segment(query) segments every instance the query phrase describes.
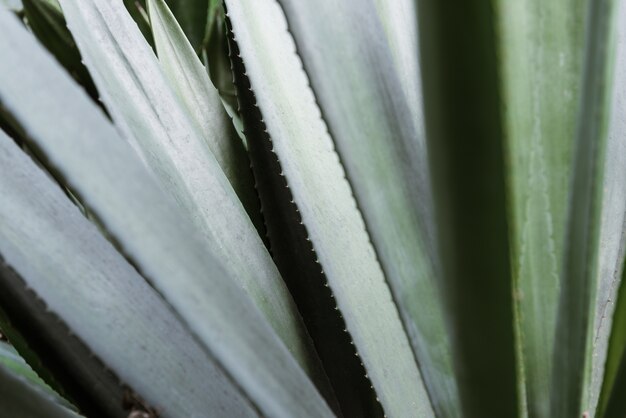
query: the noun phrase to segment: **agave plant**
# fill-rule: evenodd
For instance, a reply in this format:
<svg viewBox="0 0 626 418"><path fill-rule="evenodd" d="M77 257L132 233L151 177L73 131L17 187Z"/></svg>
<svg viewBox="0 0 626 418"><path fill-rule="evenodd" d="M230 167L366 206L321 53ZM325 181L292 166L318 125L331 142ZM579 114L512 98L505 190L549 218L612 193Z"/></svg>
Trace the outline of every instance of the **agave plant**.
<svg viewBox="0 0 626 418"><path fill-rule="evenodd" d="M0 417L458 417L626 417L626 280L622 280L626 215L626 0L543 1L327 0L2 0L0 18Z"/></svg>

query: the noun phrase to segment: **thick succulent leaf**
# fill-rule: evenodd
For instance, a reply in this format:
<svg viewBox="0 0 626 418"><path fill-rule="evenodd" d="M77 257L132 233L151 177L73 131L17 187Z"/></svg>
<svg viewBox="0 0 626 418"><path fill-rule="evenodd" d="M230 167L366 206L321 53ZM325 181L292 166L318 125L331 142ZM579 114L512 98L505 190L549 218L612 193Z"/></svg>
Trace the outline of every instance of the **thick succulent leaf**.
<svg viewBox="0 0 626 418"><path fill-rule="evenodd" d="M391 53L413 120L416 124L419 138L424 138L422 91L419 63L418 28L416 17L417 11L417 2L413 0L375 0L376 6L387 37Z"/></svg>
<svg viewBox="0 0 626 418"><path fill-rule="evenodd" d="M11 345L5 341L0 341L0 364L4 366L5 368L10 370L15 374L21 376L32 383L40 386L44 390L52 391L45 383L44 383Z"/></svg>
<svg viewBox="0 0 626 418"><path fill-rule="evenodd" d="M3 415L8 417L35 418L45 417L50 418L79 418L78 414L59 404L54 397L40 387L4 365L0 363L0 409Z"/></svg>
<svg viewBox="0 0 626 418"><path fill-rule="evenodd" d="M0 0L0 4L10 10L17 11L21 11L23 7L22 2L22 0Z"/></svg>
<svg viewBox="0 0 626 418"><path fill-rule="evenodd" d="M527 405L528 413L530 417L548 417L550 405L550 379L555 330L565 226L567 216L569 176L571 171L576 115L578 105L584 35L585 8L583 2L527 0L513 2L504 0L497 3L498 30L501 36L499 51L503 90L504 120L508 197L511 209L509 226L512 254L511 258L516 306L516 320L519 324L519 372L524 374L525 385L521 401Z"/></svg>
<svg viewBox="0 0 626 418"><path fill-rule="evenodd" d="M453 374L449 339L444 324L443 308L436 282L436 264L432 213L426 150L407 102L373 1L315 1L280 0L302 61L321 111L342 161L386 277L399 310L435 409L440 415L455 416L459 410L458 392Z"/></svg>
<svg viewBox="0 0 626 418"><path fill-rule="evenodd" d="M617 35L611 105L607 144L605 156L605 167L600 236L599 261L597 283L597 294L595 304L595 315L593 340L592 373L586 409L593 412L596 408L603 380L609 339L616 326L612 325L613 312L616 308L615 301L622 277L621 266L623 262L626 225L626 79L626 2L619 2L617 14Z"/></svg>
<svg viewBox="0 0 626 418"><path fill-rule="evenodd" d="M9 349L17 352L19 356L33 371L36 377L44 382L46 386L56 393L71 401L71 397L63 387L59 381L47 366L43 364L39 353L35 352L25 339L23 334L20 333L11 322L7 314L2 308L1 302L0 305L0 332L4 338L8 341Z"/></svg>
<svg viewBox="0 0 626 418"><path fill-rule="evenodd" d="M23 0L23 6L24 14L27 20L28 25L39 40L57 59L78 82L82 84L94 99L98 99L98 94L89 74L82 63L80 54L64 20L60 6L56 0Z"/></svg>
<svg viewBox="0 0 626 418"><path fill-rule="evenodd" d="M219 91L220 95L224 101L225 108L235 123L238 133L241 133L241 123L236 110L238 106L237 98L233 81L233 74L231 70L231 63L229 57L229 48L225 23L222 1L215 0L218 4L216 9L213 23L210 34L207 40L207 44L203 52L202 57L208 70L213 83Z"/></svg>
<svg viewBox="0 0 626 418"><path fill-rule="evenodd" d="M127 127L135 145L165 189L170 192L204 237L204 244L221 259L231 278L248 292L304 369L322 386L322 372L311 342L287 288L254 226L195 123L170 87L153 53L122 6L114 0L99 1L87 0L78 2L62 0L62 5L70 28L116 123L122 123Z"/></svg>
<svg viewBox="0 0 626 418"><path fill-rule="evenodd" d="M154 48L154 42L152 38L152 34L149 21L149 18L146 11L146 0L123 0L125 6L131 16L136 23L142 34L148 43Z"/></svg>
<svg viewBox="0 0 626 418"><path fill-rule="evenodd" d="M233 72L233 79L241 112L257 188L262 206L268 239L272 252L272 256L297 304L338 400L335 410L339 415L369 418L379 418L383 416L383 412L352 341L321 266L284 175L254 96L232 29L230 19L226 15L225 20L228 30L228 40Z"/></svg>
<svg viewBox="0 0 626 418"><path fill-rule="evenodd" d="M490 2L457 2L452 8L443 2L425 0L418 3L426 130L433 177L441 253L442 276L453 339L453 345L462 403L462 415L466 417L516 417L518 411L512 293L503 153L504 141L498 75L496 24Z"/></svg>
<svg viewBox="0 0 626 418"><path fill-rule="evenodd" d="M0 40L0 99L48 159L98 217L113 238L178 314L185 325L260 415L275 417L319 417L332 416L330 410L302 369L250 299L226 272L214 254L207 248L192 224L158 185L155 180L98 109L25 31L14 18L6 13L0 13L3 36ZM144 384L154 384L150 379Z"/></svg>
<svg viewBox="0 0 626 418"><path fill-rule="evenodd" d="M49 399L55 403L73 411L75 408L64 399L57 394L51 387L46 384L18 353L7 341L0 341L0 367L3 367L11 373L24 379L31 385L35 386L42 392L48 395Z"/></svg>
<svg viewBox="0 0 626 418"><path fill-rule="evenodd" d="M287 29L284 14L274 0L226 1L233 32L268 133L272 141L273 150L307 231L313 248L368 374L386 413L392 416L432 416L432 411L406 335L372 248L360 214L356 208L352 193L326 127L321 119L315 100Z"/></svg>
<svg viewBox="0 0 626 418"><path fill-rule="evenodd" d="M215 0L166 0L176 19L179 22L195 51L199 52L201 50L206 34L209 15L210 7L214 6Z"/></svg>
<svg viewBox="0 0 626 418"><path fill-rule="evenodd" d="M85 397L98 399L89 402L88 410L121 414L123 389L118 387L120 381L129 386L149 404L167 416L184 415L189 416L225 409L249 416L255 415L248 404L182 325L159 296L67 198L61 189L49 178L5 135L0 140L0 161L4 172L0 180L0 191L4 197L0 209L0 253L4 263L0 301L10 317L27 339L34 339L43 360L53 359L62 364L50 366L61 368L84 388L96 388L97 393L77 394L78 403Z"/></svg>
<svg viewBox="0 0 626 418"><path fill-rule="evenodd" d="M553 364L550 416L580 416L587 406L587 389L592 361L597 275L601 257L600 237L604 181L604 165L610 112L612 99L611 94L614 51L615 9L616 2L611 0L592 0L589 4L587 21L583 76L575 137L575 152L570 185L569 210L565 235L560 297L557 317Z"/></svg>
<svg viewBox="0 0 626 418"><path fill-rule="evenodd" d="M227 113L218 92L211 82L207 72L170 11L164 0L148 0L148 6L155 45L162 69L181 99L188 113L199 126L203 137L218 163L231 183L258 230L262 231L262 221L258 197L254 188L254 183L246 150L236 131L231 119Z"/></svg>

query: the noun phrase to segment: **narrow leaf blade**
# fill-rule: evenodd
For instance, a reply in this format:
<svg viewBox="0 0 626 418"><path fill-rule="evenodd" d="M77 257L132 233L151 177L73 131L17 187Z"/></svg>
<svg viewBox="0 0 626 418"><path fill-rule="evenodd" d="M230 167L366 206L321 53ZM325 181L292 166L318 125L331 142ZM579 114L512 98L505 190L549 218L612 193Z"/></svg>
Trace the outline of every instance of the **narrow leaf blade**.
<svg viewBox="0 0 626 418"><path fill-rule="evenodd" d="M97 1L89 0L79 2L61 0L67 21L91 72L117 125L124 126L127 137L158 179L163 188L171 194L201 234L205 246L221 260L231 279L246 290L300 364L321 388L325 379L314 349L292 298L260 237L229 182L203 138L199 128L182 105L164 75L155 56L122 6L114 0Z"/></svg>
<svg viewBox="0 0 626 418"><path fill-rule="evenodd" d="M615 26L614 17L615 1L594 0L589 3L587 23L582 85L575 141L575 152L570 186L569 209L566 231L562 275L562 283L558 311L553 363L550 416L580 416L586 404L586 389L590 376L595 306L597 271L599 263L599 242L601 222L605 155L606 149L612 80L612 65Z"/></svg>
<svg viewBox="0 0 626 418"><path fill-rule="evenodd" d="M100 112L12 17L5 12L0 12L0 17L6 36L0 37L0 50L4 59L0 63L0 99L55 167L81 196L128 255L152 282L155 287L180 316L184 324L242 393L261 414L272 416L326 417L332 414L312 383L253 303L226 272L173 202L162 190L145 168ZM40 86L46 86L45 94L41 94Z"/></svg>

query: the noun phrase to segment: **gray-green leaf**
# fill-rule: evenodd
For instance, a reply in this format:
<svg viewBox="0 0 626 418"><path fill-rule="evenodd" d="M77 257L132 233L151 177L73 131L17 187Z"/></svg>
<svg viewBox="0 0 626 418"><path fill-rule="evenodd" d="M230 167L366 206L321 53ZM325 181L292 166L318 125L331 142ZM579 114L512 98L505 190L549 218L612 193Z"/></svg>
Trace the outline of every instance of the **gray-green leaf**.
<svg viewBox="0 0 626 418"><path fill-rule="evenodd" d="M206 245L191 223L164 192L96 106L89 100L51 58L10 14L0 11L0 21L4 31L0 41L0 99L10 113L34 141L58 172L64 176L127 254L177 313L186 327L260 414L273 417L328 417L333 415L308 377L247 295L238 287Z"/></svg>

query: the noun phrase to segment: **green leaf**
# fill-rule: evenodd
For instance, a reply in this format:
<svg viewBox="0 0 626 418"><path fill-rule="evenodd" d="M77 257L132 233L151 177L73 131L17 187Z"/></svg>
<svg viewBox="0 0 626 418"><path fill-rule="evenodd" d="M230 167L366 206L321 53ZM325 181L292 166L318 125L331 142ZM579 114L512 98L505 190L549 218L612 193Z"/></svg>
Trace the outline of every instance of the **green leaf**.
<svg viewBox="0 0 626 418"><path fill-rule="evenodd" d="M51 164L80 196L123 250L177 313L184 325L248 401L255 412L265 416L288 417L324 417L332 415L328 407L304 372L249 298L226 272L214 254L209 250L192 224L165 193L98 109L25 31L14 18L5 12L0 12L0 22L4 30L0 43L0 100L38 146ZM144 385L156 383L146 378ZM46 87L46 94L41 94L41 86ZM204 390L200 396L209 397Z"/></svg>
<svg viewBox="0 0 626 418"><path fill-rule="evenodd" d="M0 367L4 367L11 373L24 379L31 385L37 388L42 392L47 394L49 398L57 404L65 407L69 409L74 409L66 400L62 398L40 378L37 374L24 360L18 353L8 342L0 341Z"/></svg>
<svg viewBox="0 0 626 418"><path fill-rule="evenodd" d="M385 31L390 50L411 114L412 119L416 122L418 133L418 138L424 138L424 129L421 78L419 63L419 53L418 28L416 16L417 10L417 2L413 0L375 0L376 7Z"/></svg>
<svg viewBox="0 0 626 418"><path fill-rule="evenodd" d="M338 2L327 0L312 2L288 0L280 0L316 99L342 162L402 319L436 412L440 415L457 416L459 409L459 397L452 366L449 337L444 322L444 311L436 279L437 265L431 192L424 138L419 132L418 124L407 102L399 76L399 65L393 60L374 2L353 0ZM390 20L399 14L394 11L386 21L388 26L402 23ZM394 54L399 57L408 46L396 46ZM418 80L418 76L408 75L405 69L401 70L409 79Z"/></svg>
<svg viewBox="0 0 626 418"><path fill-rule="evenodd" d="M21 358L34 372L35 376L40 379L54 392L75 403L56 377L54 376L49 367L43 364L41 359L42 353L35 352L25 339L23 334L17 330L2 307L2 303L0 301L0 331L10 344L10 349L18 353Z"/></svg>
<svg viewBox="0 0 626 418"><path fill-rule="evenodd" d="M426 128L433 179L441 253L442 282L448 308L448 319L452 329L454 354L462 403L462 415L466 417L516 417L518 412L512 292L503 153L505 144L498 77L496 22L490 2L458 2L451 6L443 2L424 0L418 4Z"/></svg>
<svg viewBox="0 0 626 418"><path fill-rule="evenodd" d="M588 386L589 393L585 409L591 411L596 410L601 389L605 384L605 363L608 359L613 330L624 327L613 325L613 312L616 307L615 303L622 278L622 265L624 258L624 248L626 229L626 162L623 158L626 154L626 119L623 115L626 103L626 3L621 2L617 14L617 39L614 69L611 110L608 130L607 149L605 156L605 167L600 236L600 253L594 327L593 332L592 376Z"/></svg>
<svg viewBox="0 0 626 418"><path fill-rule="evenodd" d="M433 413L409 344L380 267L377 262L360 214L356 208L351 189L320 114L288 32L284 15L275 0L226 1L228 8L227 13L263 123L271 140L271 146L284 176L282 187L288 186L295 206L308 233L311 247L334 295L336 302L384 410L391 416L432 416ZM269 138L253 138L248 140L254 157L252 147ZM259 171L267 170L268 166L260 166Z"/></svg>
<svg viewBox="0 0 626 418"><path fill-rule="evenodd" d="M228 113L233 119L239 133L241 133L241 122L235 109L237 109L237 100L229 56L229 49L223 8L219 0L215 13L214 20L202 54L203 61L207 67L211 80L218 90L224 102L225 107Z"/></svg>
<svg viewBox="0 0 626 418"><path fill-rule="evenodd" d="M2 259L0 302L9 317L44 360L51 362L50 367L83 409L91 415L103 412L120 414L124 389L118 384L120 380L158 410L190 416L226 408L245 415L254 415L247 403L158 295L68 199L60 188L49 178L7 137L0 133L0 162L3 168L3 175L0 180L0 191L5 198L0 206L0 255ZM209 393L220 393L213 397L197 390L201 386ZM182 397L171 389L172 385L187 396Z"/></svg>
<svg viewBox="0 0 626 418"><path fill-rule="evenodd" d="M205 38L210 9L215 7L215 0L166 0L169 6L190 42L196 52L199 52Z"/></svg>
<svg viewBox="0 0 626 418"><path fill-rule="evenodd" d="M164 0L148 0L148 6L155 44L163 72L181 99L187 112L195 121L201 130L203 138L243 204L259 231L263 229L259 203L246 150L235 129L231 119L226 112L218 92L211 82L207 73L167 6Z"/></svg>
<svg viewBox="0 0 626 418"><path fill-rule="evenodd" d="M0 364L0 399L2 399L2 413L8 417L33 418L47 417L48 418L77 418L79 415L63 406L58 404L53 396L43 390L38 386L2 364Z"/></svg>
<svg viewBox="0 0 626 418"><path fill-rule="evenodd" d="M62 0L67 21L116 125L123 127L127 138L153 171L164 189L172 195L202 235L205 246L220 259L232 278L251 296L301 365L322 388L325 378L312 344L289 292L261 239L224 173L216 160L198 126L182 104L164 76L157 60L123 7L114 0L100 1L87 0L79 2ZM249 169L247 165L237 169Z"/></svg>
<svg viewBox="0 0 626 418"><path fill-rule="evenodd" d="M280 166L254 97L238 47L231 29L230 19L226 17L230 55L234 83L238 93L237 97L245 126L251 159L264 217L273 258L296 302L335 392L338 402L335 412L345 416L361 416L365 418L381 418L383 413L362 363L359 358L338 308L299 212Z"/></svg>
<svg viewBox="0 0 626 418"><path fill-rule="evenodd" d="M507 198L510 206L509 223L512 269L516 307L516 321L519 325L518 378L522 385L521 402L525 403L530 417L549 417L551 368L554 342L567 213L569 177L572 170L572 155L579 94L584 35L585 6L583 1L505 1L498 1L496 12L500 37L499 52L503 91L504 127L506 141L504 150L507 169Z"/></svg>
<svg viewBox="0 0 626 418"><path fill-rule="evenodd" d="M615 2L610 0L594 0L590 2L587 19L583 77L575 137L575 152L570 186L569 211L566 229L560 299L558 309L553 364L550 416L580 416L587 405L586 387L590 378L590 370L592 362L594 320L598 267L600 263L600 237L604 179L604 166L611 101L612 73L614 52Z"/></svg>

